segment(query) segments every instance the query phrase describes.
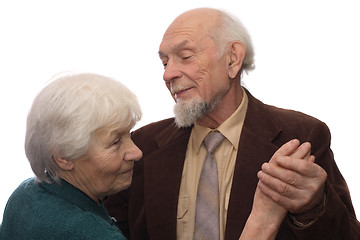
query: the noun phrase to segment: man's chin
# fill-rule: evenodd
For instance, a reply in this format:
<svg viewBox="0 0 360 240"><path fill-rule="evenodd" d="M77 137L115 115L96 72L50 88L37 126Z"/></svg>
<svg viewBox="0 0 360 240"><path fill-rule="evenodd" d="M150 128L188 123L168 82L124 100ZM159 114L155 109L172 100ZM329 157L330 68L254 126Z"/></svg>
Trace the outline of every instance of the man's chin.
<svg viewBox="0 0 360 240"><path fill-rule="evenodd" d="M175 121L176 125L179 127L189 127L193 125L196 121L206 115L209 109L209 104L203 101L199 100L192 100L186 101L180 100L182 101L178 101L174 107Z"/></svg>

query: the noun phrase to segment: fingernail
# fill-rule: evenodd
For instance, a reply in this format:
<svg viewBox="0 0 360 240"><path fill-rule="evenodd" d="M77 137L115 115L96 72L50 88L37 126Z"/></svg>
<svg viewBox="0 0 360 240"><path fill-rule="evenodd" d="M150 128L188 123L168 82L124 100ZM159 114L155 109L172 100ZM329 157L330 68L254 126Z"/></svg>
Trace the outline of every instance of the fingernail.
<svg viewBox="0 0 360 240"><path fill-rule="evenodd" d="M258 179L261 181L264 181L262 180L266 177L265 176L264 172L260 171L259 171L257 175L258 175Z"/></svg>
<svg viewBox="0 0 360 240"><path fill-rule="evenodd" d="M269 163L264 163L262 166L262 170L266 170L265 171L269 169Z"/></svg>

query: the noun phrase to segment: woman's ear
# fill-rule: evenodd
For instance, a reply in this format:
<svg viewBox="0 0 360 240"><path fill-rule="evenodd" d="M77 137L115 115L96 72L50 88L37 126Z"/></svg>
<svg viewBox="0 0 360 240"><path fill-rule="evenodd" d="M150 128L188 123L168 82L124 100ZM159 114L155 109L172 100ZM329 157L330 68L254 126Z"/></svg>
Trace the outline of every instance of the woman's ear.
<svg viewBox="0 0 360 240"><path fill-rule="evenodd" d="M73 169L74 167L73 162L69 160L68 160L58 157L53 156L54 160L59 167L63 170L65 171L69 171Z"/></svg>
<svg viewBox="0 0 360 240"><path fill-rule="evenodd" d="M236 41L230 45L229 66L228 74L229 78L233 79L237 76L239 72L242 67L243 62L246 55L246 49L244 45L240 42Z"/></svg>

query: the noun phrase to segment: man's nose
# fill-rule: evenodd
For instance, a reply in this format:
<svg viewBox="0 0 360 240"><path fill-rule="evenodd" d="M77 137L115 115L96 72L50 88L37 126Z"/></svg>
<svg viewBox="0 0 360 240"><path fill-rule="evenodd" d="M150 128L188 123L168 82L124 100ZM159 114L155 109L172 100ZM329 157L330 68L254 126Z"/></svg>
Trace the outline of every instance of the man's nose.
<svg viewBox="0 0 360 240"><path fill-rule="evenodd" d="M168 83L181 77L182 75L179 64L171 60L169 60L165 68L163 76L164 81Z"/></svg>

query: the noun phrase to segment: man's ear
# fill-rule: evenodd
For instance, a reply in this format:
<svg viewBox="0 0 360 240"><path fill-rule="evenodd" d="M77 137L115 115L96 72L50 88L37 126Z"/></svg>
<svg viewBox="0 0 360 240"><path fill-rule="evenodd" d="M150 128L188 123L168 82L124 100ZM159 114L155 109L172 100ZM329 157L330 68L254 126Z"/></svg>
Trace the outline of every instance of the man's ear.
<svg viewBox="0 0 360 240"><path fill-rule="evenodd" d="M229 63L228 74L229 78L233 79L236 77L240 70L242 66L244 59L246 55L246 49L244 45L240 42L236 41L230 45L229 54Z"/></svg>
<svg viewBox="0 0 360 240"><path fill-rule="evenodd" d="M69 160L68 160L58 157L53 156L54 160L59 167L63 170L65 171L69 171L73 169L74 167L73 162Z"/></svg>

